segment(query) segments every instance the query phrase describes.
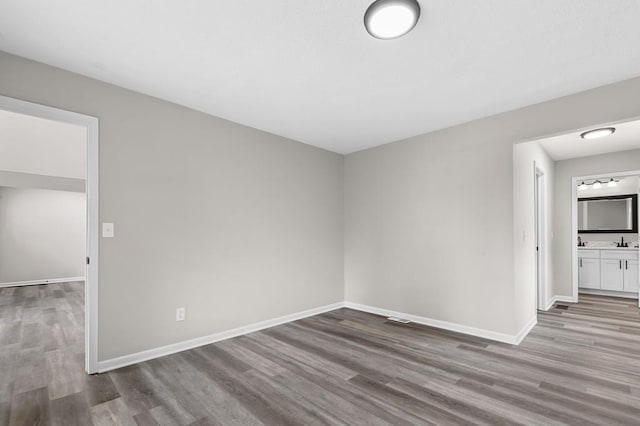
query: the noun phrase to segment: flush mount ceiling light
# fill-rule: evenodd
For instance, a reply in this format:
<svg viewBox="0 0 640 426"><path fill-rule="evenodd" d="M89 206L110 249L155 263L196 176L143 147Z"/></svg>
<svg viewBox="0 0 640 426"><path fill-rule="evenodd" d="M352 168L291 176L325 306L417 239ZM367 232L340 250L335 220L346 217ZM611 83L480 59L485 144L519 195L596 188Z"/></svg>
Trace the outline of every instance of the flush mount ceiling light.
<svg viewBox="0 0 640 426"><path fill-rule="evenodd" d="M616 129L612 127L606 127L608 128L603 128L590 130L582 133L580 136L584 139L595 139L605 137L610 135L614 133Z"/></svg>
<svg viewBox="0 0 640 426"><path fill-rule="evenodd" d="M376 38L383 39L392 39L400 37L406 34L414 28L420 16L420 6L416 0L377 0L367 8L364 18L364 23L369 34Z"/></svg>

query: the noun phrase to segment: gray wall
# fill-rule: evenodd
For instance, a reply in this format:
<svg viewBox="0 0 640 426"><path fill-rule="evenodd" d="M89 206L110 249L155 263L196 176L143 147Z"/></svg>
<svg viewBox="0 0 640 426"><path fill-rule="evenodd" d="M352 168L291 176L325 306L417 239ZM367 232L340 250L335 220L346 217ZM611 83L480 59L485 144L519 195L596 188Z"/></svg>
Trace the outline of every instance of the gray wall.
<svg viewBox="0 0 640 426"><path fill-rule="evenodd" d="M343 300L343 160L342 156L45 65L0 52L0 94L99 117L100 121L100 222L116 222L116 238L100 240L99 339L99 360L107 359L218 332ZM186 322L175 322L176 307L186 307Z"/></svg>
<svg viewBox="0 0 640 426"><path fill-rule="evenodd" d="M572 203L572 177L640 170L640 150L626 151L581 158L559 161L555 162L554 205L554 254L555 258L554 279L554 290L557 295L572 297L572 275L571 254L572 248L575 243L572 234L572 219L571 215ZM618 240L622 234L609 234L596 236L596 234L580 234L584 240L596 240L601 241ZM626 234L624 239L631 238L637 238L637 234Z"/></svg>
<svg viewBox="0 0 640 426"><path fill-rule="evenodd" d="M348 155L345 161L345 271L346 297L349 301L510 334L518 332L534 315L531 295L534 289L523 288L531 283L514 280L514 235L522 235L528 228L514 229L513 144L592 125L640 116L640 79L637 78L510 112Z"/></svg>
<svg viewBox="0 0 640 426"><path fill-rule="evenodd" d="M85 193L76 192L0 187L0 284L5 283L54 279L84 277L85 271Z"/></svg>

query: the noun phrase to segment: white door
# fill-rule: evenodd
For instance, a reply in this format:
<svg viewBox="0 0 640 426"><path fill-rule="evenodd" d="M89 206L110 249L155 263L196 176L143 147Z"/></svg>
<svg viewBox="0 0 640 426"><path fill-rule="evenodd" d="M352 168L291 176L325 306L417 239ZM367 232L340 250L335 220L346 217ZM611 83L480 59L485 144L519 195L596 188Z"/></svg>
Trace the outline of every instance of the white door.
<svg viewBox="0 0 640 426"><path fill-rule="evenodd" d="M600 259L581 258L579 261L579 287L581 288L600 289Z"/></svg>
<svg viewBox="0 0 640 426"><path fill-rule="evenodd" d="M625 260L624 271L624 292L639 292L640 288L639 281L639 264L638 260Z"/></svg>
<svg viewBox="0 0 640 426"><path fill-rule="evenodd" d="M624 291L623 281L624 272L623 268L625 260L609 259L601 259L601 289L605 290L620 291Z"/></svg>

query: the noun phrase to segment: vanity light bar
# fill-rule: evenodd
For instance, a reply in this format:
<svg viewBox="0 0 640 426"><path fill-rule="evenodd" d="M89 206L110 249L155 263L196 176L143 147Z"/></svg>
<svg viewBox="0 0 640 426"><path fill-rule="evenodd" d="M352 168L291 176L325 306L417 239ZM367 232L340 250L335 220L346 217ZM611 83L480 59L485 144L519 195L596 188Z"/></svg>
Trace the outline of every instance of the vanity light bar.
<svg viewBox="0 0 640 426"><path fill-rule="evenodd" d="M578 185L578 189L580 190L584 190L588 189L588 186L593 186L594 189L598 189L602 187L602 185L606 184L608 188L615 187L616 187L619 180L615 180L614 178L610 178L607 182L607 180L603 180L597 179L591 182L587 182L583 181Z"/></svg>

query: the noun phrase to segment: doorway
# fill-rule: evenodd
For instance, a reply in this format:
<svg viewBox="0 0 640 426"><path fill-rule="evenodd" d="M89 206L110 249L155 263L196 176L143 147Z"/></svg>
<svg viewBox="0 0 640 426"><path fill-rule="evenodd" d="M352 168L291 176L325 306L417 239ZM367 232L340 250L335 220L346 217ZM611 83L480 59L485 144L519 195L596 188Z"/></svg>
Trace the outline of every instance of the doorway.
<svg viewBox="0 0 640 426"><path fill-rule="evenodd" d="M572 240L579 242L572 247L572 289L574 302L578 302L579 294L585 294L637 299L640 308L640 279L637 250L640 222L637 211L637 198L640 193L640 170L572 177ZM597 222L603 217L601 213L604 208L608 209L605 216L609 222L617 218L614 205L620 205L620 223L611 224Z"/></svg>
<svg viewBox="0 0 640 426"><path fill-rule="evenodd" d="M85 304L84 341L84 357L85 371L90 374L98 372L98 274L99 270L98 259L98 240L99 234L98 211L98 148L99 139L98 118L4 96L0 96L0 110L83 127L86 131L86 200L85 209L86 213L85 248L86 257L84 295Z"/></svg>

